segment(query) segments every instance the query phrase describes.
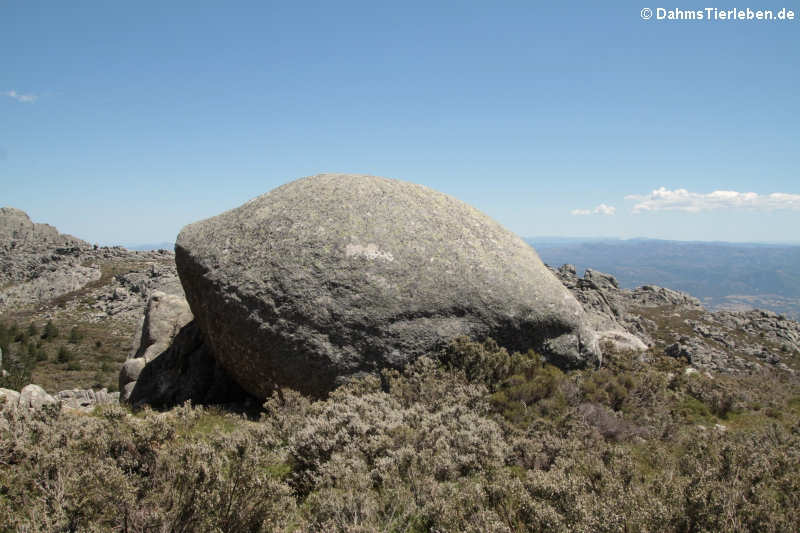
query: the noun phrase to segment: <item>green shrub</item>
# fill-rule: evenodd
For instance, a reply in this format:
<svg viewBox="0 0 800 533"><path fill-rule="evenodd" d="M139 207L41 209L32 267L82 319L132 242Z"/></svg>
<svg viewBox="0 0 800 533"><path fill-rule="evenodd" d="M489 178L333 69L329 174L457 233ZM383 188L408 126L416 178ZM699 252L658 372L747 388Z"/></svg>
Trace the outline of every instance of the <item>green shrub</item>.
<svg viewBox="0 0 800 533"><path fill-rule="evenodd" d="M491 395L490 400L493 407L507 419L515 424L526 425L536 417L556 417L565 412L568 406L562 387L565 382L565 375L557 368L548 364L526 374L515 374L506 379L497 386L495 393Z"/></svg>
<svg viewBox="0 0 800 533"><path fill-rule="evenodd" d="M5 322L0 322L0 344L8 343L9 339L9 326L7 326Z"/></svg>
<svg viewBox="0 0 800 533"><path fill-rule="evenodd" d="M710 408L703 402L691 396L685 396L678 407L678 414L687 421L691 423L695 423L710 424L714 422L713 415Z"/></svg>
<svg viewBox="0 0 800 533"><path fill-rule="evenodd" d="M36 359L32 357L25 351L18 353L12 352L10 349L3 352L3 369L8 374L5 376L0 376L0 387L7 388L18 391L23 387L31 382L31 378L33 370L36 364Z"/></svg>
<svg viewBox="0 0 800 533"><path fill-rule="evenodd" d="M27 354L30 359L35 362L47 361L47 354L43 347L31 341L27 344L26 349Z"/></svg>
<svg viewBox="0 0 800 533"><path fill-rule="evenodd" d="M57 338L59 335L59 331L57 327L50 319L46 324L44 328L42 333L41 338L47 340L51 340Z"/></svg>
<svg viewBox="0 0 800 533"><path fill-rule="evenodd" d="M77 327L73 327L70 331L68 342L72 344L77 344L81 342L83 336Z"/></svg>
<svg viewBox="0 0 800 533"><path fill-rule="evenodd" d="M27 330L17 330L15 335L13 337L13 342L20 343L24 343L26 342L28 338L27 334Z"/></svg>
<svg viewBox="0 0 800 533"><path fill-rule="evenodd" d="M57 354L56 361L59 363L69 363L73 358L73 353L65 346L63 345L59 347Z"/></svg>
<svg viewBox="0 0 800 533"><path fill-rule="evenodd" d="M635 387L636 383L635 378L630 373L616 374L604 368L598 370L590 373L581 384L581 391L583 396L586 401L605 405L616 411L622 410L628 398L629 391Z"/></svg>
<svg viewBox="0 0 800 533"><path fill-rule="evenodd" d="M512 358L505 348L500 347L494 340L489 339L481 343L471 341L467 338L463 337L455 340L441 353L440 358L444 364L451 368L463 371L469 381L485 383L492 390L496 384L505 379L512 373Z"/></svg>

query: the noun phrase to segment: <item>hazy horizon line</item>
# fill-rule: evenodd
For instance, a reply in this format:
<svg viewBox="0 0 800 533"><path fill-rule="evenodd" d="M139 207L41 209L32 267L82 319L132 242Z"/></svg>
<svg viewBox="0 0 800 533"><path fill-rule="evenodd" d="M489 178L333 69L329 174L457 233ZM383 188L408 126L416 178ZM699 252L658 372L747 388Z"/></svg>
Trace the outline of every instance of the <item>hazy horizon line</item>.
<svg viewBox="0 0 800 533"><path fill-rule="evenodd" d="M793 247L800 246L800 241L736 241L714 240L689 240L643 237L592 237L542 235L521 237L528 243L549 244L571 244L612 242L633 243L645 241L684 244L700 244L768 246L780 246ZM119 246L131 250L142 251L164 249L172 250L175 243L174 239L154 242L138 242L134 243L104 242L98 245L107 247Z"/></svg>

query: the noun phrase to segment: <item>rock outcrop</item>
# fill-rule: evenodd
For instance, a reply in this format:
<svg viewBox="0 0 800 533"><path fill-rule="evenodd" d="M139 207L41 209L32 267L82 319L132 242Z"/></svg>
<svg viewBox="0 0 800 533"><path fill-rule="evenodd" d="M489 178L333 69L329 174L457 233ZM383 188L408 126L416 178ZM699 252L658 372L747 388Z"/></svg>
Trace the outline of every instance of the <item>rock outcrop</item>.
<svg viewBox="0 0 800 533"><path fill-rule="evenodd" d="M26 213L18 209L3 206L0 210L0 288L0 309L5 306L53 298L75 290L100 277L102 273L97 269L83 266L77 259L81 252L93 248L87 243L69 235L60 234L57 229L49 225L32 222Z"/></svg>
<svg viewBox="0 0 800 533"><path fill-rule="evenodd" d="M350 377L404 364L457 336L492 337L510 349L535 348L562 366L580 366L601 360L597 340L581 306L546 268L530 246L479 211L451 197L419 185L371 176L327 174L294 181L218 216L184 227L176 243L176 264L186 295L196 320L217 360L248 392L264 398L277 386L288 386L311 394L323 394Z"/></svg>
<svg viewBox="0 0 800 533"><path fill-rule="evenodd" d="M123 400L129 399L141 372L147 364L169 349L179 332L192 321L193 317L186 300L178 296L156 291L150 298L134 344L135 350L125 362L121 371L119 386Z"/></svg>
<svg viewBox="0 0 800 533"><path fill-rule="evenodd" d="M37 410L47 406L57 406L61 409L70 411L89 412L99 405L114 404L119 403L119 393L109 393L105 388L97 391L90 389L77 389L61 391L53 395L48 394L41 386L34 384L28 384L19 392L10 389L0 388L0 406L5 405L13 409L20 409L30 411Z"/></svg>
<svg viewBox="0 0 800 533"><path fill-rule="evenodd" d="M169 407L181 404L187 400L200 404L218 404L244 402L249 398L217 363L207 346L185 299L179 296L156 291L151 296L137 337L136 348L122 367L119 382L122 400L136 406L145 404L157 407Z"/></svg>
<svg viewBox="0 0 800 533"><path fill-rule="evenodd" d="M800 352L800 323L769 311L753 310L741 312L722 311L710 312L703 307L698 299L679 291L649 285L630 290L621 288L613 276L588 269L582 278L577 277L574 265L564 265L553 271L582 304L593 326L597 330L602 341L610 341L614 349L623 350L633 348L629 343L645 345L708 372L737 373L757 372L768 366L788 372L794 371L785 363ZM620 335L616 340L611 335Z"/></svg>
<svg viewBox="0 0 800 533"><path fill-rule="evenodd" d="M60 304L72 311L82 303L76 295L94 300L95 320L102 320L109 316L137 320L152 292L156 290L184 296L174 265L172 251L132 251L119 247L98 247L69 235L61 234L53 226L32 222L26 213L18 209L5 207L0 209L0 312L9 309L48 305L60 298ZM103 277L104 271L117 273L112 277Z"/></svg>
<svg viewBox="0 0 800 533"><path fill-rule="evenodd" d="M578 301L582 303L591 327L598 333L599 343L604 344L609 343L616 350L639 352L647 350L649 339L644 335L639 336L627 330L629 318L626 313L626 308L617 295L619 291L619 286L616 279L611 275L587 269L583 278L577 278L574 265L564 265L559 270L554 272L566 287L571 290Z"/></svg>
<svg viewBox="0 0 800 533"><path fill-rule="evenodd" d="M76 389L61 391L55 394L55 399L60 401L62 409L83 412L89 412L97 406L102 405L119 404L119 392L109 393L106 388L95 391L91 389Z"/></svg>
<svg viewBox="0 0 800 533"><path fill-rule="evenodd" d="M35 249L43 247L84 248L89 247L88 243L70 235L62 234L54 227L47 224L34 223L24 211L10 207L0 207L0 248L11 250L18 250Z"/></svg>

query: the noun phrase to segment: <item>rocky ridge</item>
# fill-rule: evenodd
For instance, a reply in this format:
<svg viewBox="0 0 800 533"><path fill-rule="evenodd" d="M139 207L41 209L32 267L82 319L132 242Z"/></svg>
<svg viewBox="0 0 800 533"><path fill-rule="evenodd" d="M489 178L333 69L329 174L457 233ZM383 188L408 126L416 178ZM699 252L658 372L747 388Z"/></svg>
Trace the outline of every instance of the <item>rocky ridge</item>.
<svg viewBox="0 0 800 533"><path fill-rule="evenodd" d="M115 315L128 311L138 319L152 289L182 295L182 289L175 270L172 251L131 251L121 247L98 247L70 235L62 234L53 226L32 222L24 211L3 206L0 210L0 315L5 309L48 305L62 297L74 304L77 296L85 296L93 300L92 307L99 315Z"/></svg>
<svg viewBox="0 0 800 533"><path fill-rule="evenodd" d="M691 366L705 371L735 374L757 371L772 367L782 371L795 372L790 363L797 363L800 356L800 323L769 311L756 310L742 311L707 311L697 298L679 291L648 285L631 290L620 288L615 278L609 274L587 269L582 277L578 277L574 265L564 265L557 269L550 268L582 304L587 313L600 329L621 328L634 335L652 350L660 350L668 355L686 360Z"/></svg>

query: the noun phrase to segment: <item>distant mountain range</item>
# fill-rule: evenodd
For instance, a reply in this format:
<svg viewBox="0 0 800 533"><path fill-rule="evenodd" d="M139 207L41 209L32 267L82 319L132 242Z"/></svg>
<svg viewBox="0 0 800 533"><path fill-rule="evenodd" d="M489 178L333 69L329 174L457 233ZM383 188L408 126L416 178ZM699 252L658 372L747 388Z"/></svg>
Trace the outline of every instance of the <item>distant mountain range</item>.
<svg viewBox="0 0 800 533"><path fill-rule="evenodd" d="M574 264L579 271L589 268L613 274L624 288L632 288L648 284L659 285L688 292L701 299L706 306L713 309L743 309L757 307L800 318L800 245L688 242L644 239L579 239L540 237L526 239L537 251L545 263L556 267L566 263Z"/></svg>
<svg viewBox="0 0 800 533"><path fill-rule="evenodd" d="M137 251L147 251L163 249L172 251L174 248L174 242L160 242L162 243L141 244L125 246L124 247L130 250Z"/></svg>

